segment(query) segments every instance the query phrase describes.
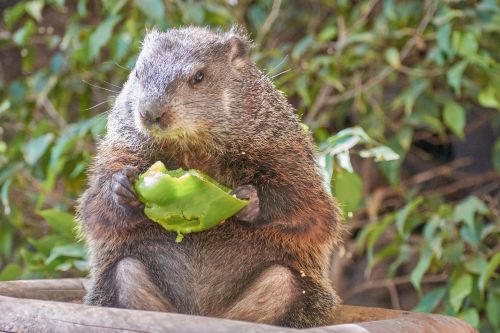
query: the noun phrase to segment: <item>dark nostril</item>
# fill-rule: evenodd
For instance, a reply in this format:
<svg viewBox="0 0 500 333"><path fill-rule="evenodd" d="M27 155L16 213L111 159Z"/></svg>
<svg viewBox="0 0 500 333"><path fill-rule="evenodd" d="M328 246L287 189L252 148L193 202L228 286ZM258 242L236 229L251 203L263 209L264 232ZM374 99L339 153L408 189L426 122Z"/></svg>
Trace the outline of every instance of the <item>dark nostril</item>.
<svg viewBox="0 0 500 333"><path fill-rule="evenodd" d="M139 113L141 117L141 118L146 119L148 118L147 114L148 113L142 110L140 111L139 112Z"/></svg>
<svg viewBox="0 0 500 333"><path fill-rule="evenodd" d="M163 115L164 114L158 115L158 113L150 110L140 110L139 112L140 116L146 123L150 125L156 123L160 123L160 122Z"/></svg>

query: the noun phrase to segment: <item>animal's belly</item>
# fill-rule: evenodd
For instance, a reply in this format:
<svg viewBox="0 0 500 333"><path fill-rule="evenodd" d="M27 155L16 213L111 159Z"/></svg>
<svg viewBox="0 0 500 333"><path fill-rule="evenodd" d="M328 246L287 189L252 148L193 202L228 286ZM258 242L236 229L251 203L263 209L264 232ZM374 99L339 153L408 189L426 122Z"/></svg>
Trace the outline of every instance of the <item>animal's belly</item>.
<svg viewBox="0 0 500 333"><path fill-rule="evenodd" d="M163 292L170 302L176 306L179 312L184 313L217 316L246 285L255 279L259 272L272 264L284 262L284 254L277 248L265 243L252 235L248 230L241 230L241 226L228 226L224 225L207 232L187 235L181 243L173 243L173 236L169 235L161 240L150 243L147 249L142 250L145 260L149 261L152 267L150 273L157 278Z"/></svg>

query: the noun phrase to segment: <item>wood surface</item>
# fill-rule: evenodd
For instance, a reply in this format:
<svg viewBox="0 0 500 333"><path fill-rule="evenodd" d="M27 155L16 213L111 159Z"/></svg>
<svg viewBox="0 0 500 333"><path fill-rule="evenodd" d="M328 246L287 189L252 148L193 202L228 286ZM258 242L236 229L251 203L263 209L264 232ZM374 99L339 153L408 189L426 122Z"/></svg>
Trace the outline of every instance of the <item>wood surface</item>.
<svg viewBox="0 0 500 333"><path fill-rule="evenodd" d="M106 332L174 332L185 333L216 332L223 333L227 332L284 333L298 332L317 333L467 333L478 332L469 325L458 319L446 316L373 308L343 305L334 310L336 318L331 326L300 330L224 319L169 313L98 307L78 304L85 293L86 279L51 279L45 280L16 281L0 282L0 310L0 332L87 332L91 333Z"/></svg>

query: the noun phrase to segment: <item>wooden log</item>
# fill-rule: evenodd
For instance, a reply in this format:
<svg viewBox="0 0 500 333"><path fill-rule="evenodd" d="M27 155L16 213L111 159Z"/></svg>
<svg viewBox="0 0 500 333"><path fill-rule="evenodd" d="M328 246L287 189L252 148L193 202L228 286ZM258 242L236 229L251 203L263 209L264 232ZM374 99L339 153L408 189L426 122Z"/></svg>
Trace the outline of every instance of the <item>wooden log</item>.
<svg viewBox="0 0 500 333"><path fill-rule="evenodd" d="M88 279L78 278L80 279L53 279L31 280L21 280L0 282L0 295L20 298L24 298L65 302L80 302L85 294L88 283ZM389 319L398 317L407 312L394 310L375 308L366 308L354 306L343 305L335 309L335 321L331 324L351 323L356 322Z"/></svg>
<svg viewBox="0 0 500 333"><path fill-rule="evenodd" d="M32 280L26 280L8 281L0 282L0 295L21 298L26 298L44 300L60 301L62 302L81 301L86 292L85 287L89 279L85 279L54 279Z"/></svg>
<svg viewBox="0 0 500 333"><path fill-rule="evenodd" d="M382 320L344 324L304 330L308 333L478 333L477 330L468 324L456 318L440 315L408 312L408 313L397 318Z"/></svg>
<svg viewBox="0 0 500 333"><path fill-rule="evenodd" d="M361 322L374 321L398 318L404 315L410 314L410 312L404 311L395 310L371 307L354 306L346 305L341 305L334 309L334 321L330 324L341 324Z"/></svg>
<svg viewBox="0 0 500 333"><path fill-rule="evenodd" d="M86 279L58 279L56 280L40 280L0 282L0 295L11 296L16 298L0 296L0 332L153 332L241 332L296 332L297 330L266 325L214 318L167 313L97 307L57 302L52 301L80 301L85 292ZM444 316L383 309L343 305L334 310L336 318L333 326L303 330L309 333L399 333L403 332L414 333L439 332L448 333L463 333L476 332L471 326L457 319Z"/></svg>
<svg viewBox="0 0 500 333"><path fill-rule="evenodd" d="M81 302L86 290L88 283L88 279L54 279L32 280L24 280L0 282L0 295L13 297L66 302ZM406 312L402 311L376 308L366 308L355 306L342 305L335 310L335 321L331 324L340 324L367 321L389 319L398 317Z"/></svg>
<svg viewBox="0 0 500 333"><path fill-rule="evenodd" d="M215 332L222 333L229 332L284 333L302 332L311 333L427 333L471 333L476 332L472 327L457 319L444 316L412 313L392 319L331 326L301 330L223 319L167 313L97 307L78 304L15 298L0 296L0 332L65 332L74 333L87 332L91 333L104 332L139 332L143 333L156 332L196 333L201 332Z"/></svg>

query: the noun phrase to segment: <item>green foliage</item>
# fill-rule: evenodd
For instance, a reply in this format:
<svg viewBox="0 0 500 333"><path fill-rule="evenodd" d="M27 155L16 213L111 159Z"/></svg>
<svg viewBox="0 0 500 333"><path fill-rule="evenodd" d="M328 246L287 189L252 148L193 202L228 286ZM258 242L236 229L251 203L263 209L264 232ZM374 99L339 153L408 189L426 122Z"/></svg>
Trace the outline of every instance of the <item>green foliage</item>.
<svg viewBox="0 0 500 333"><path fill-rule="evenodd" d="M425 275L439 277L438 272L449 271L451 279L445 287L435 289L425 294L420 303L414 310L419 311L433 311L438 308L446 314L461 317L477 327L481 313L499 310L496 301L498 296L500 255L496 249L500 235L500 223L489 219L492 213L484 203L474 196L470 196L454 206L442 202L435 198L425 200L420 197L411 200L401 209L387 215L381 231L381 224L374 224L363 229L358 240L358 247L367 250L370 268L386 259L392 262L390 271L392 275L403 265L408 264L414 258L403 252L390 252L376 249L377 242L383 235L388 236L385 232L393 224L398 232L392 236L391 244L401 249L408 243L411 247L411 251L418 256L418 261L411 273L411 283L421 293Z"/></svg>
<svg viewBox="0 0 500 333"><path fill-rule="evenodd" d="M318 157L319 162L325 175L328 187L331 186L337 200L343 209L345 216L351 216L359 208L362 197L362 180L356 172L355 174L351 161L351 154L356 154L363 158L374 158L376 162L385 161L390 161L399 159L399 155L395 153L392 149L377 142L368 136L366 132L359 127L345 129L332 136L327 139L319 146L320 150ZM366 148L359 151L356 148L360 145L368 146Z"/></svg>
<svg viewBox="0 0 500 333"><path fill-rule="evenodd" d="M251 55L297 108L319 146L319 162L349 222L356 226L357 257L366 256L370 268L385 265L388 279L408 273L408 280L421 297L414 310L439 312L459 316L486 332L499 331L500 293L499 254L498 177L489 172L484 172L485 181L479 184L481 174L439 171L441 166L461 162L453 154L455 145L469 143L477 119L497 134L500 127L500 74L499 60L500 6L496 0L448 1L285 1L279 7L270 0L246 1L93 1L36 0L19 2L0 13L0 122L0 279L84 275L87 267L83 245L75 240L73 208L86 183L85 171L95 151L95 143L104 132L106 122L105 113L133 66L146 28L154 26L162 29L189 24L228 27L237 22L247 28L256 45ZM491 167L500 171L500 138L491 145ZM424 170L435 168L435 175Z"/></svg>

